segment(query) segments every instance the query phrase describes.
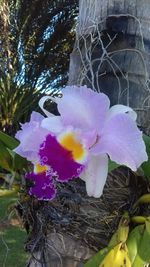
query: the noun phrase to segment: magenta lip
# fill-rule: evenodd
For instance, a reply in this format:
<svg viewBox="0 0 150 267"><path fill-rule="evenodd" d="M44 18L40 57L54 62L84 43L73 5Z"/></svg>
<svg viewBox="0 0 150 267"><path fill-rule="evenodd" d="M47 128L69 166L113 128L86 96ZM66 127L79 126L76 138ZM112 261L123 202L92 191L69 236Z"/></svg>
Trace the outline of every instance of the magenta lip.
<svg viewBox="0 0 150 267"><path fill-rule="evenodd" d="M47 165L51 167L56 175L59 182L64 182L69 181L69 180L79 176L79 174L83 171L84 167L84 165L78 163L73 160L71 151L67 150L61 146L58 142L55 137L49 134L46 138L45 142L41 146L39 153L41 161L42 163Z"/></svg>

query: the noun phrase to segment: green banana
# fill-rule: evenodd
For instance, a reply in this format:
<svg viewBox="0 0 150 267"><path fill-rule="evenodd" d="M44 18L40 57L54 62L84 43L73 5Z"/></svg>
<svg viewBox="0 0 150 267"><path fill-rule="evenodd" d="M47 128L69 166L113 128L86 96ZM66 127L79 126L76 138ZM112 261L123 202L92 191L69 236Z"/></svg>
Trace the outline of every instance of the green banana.
<svg viewBox="0 0 150 267"><path fill-rule="evenodd" d="M101 250L95 255L86 263L85 262L84 267L97 267L102 266L111 267L115 266L116 267L128 267L132 266L129 263L128 251L127 247L125 243L127 239L129 230L129 225L128 227L129 221L129 217L127 213L125 213L122 217L119 223L118 229L117 230L113 235L107 247ZM111 262L114 262L118 265L113 265L109 264L109 260L111 264ZM101 265L101 262L104 262L105 265ZM127 265L124 264L126 263Z"/></svg>
<svg viewBox="0 0 150 267"><path fill-rule="evenodd" d="M122 243L126 242L126 241L128 237L129 229L128 222L127 221L123 221L123 222L120 226L119 224L118 233L118 241L120 242L124 242Z"/></svg>
<svg viewBox="0 0 150 267"><path fill-rule="evenodd" d="M110 251L105 257L103 261L100 263L99 267L131 267L131 262L129 258L128 251L128 249L125 243L121 242L118 244L113 248Z"/></svg>
<svg viewBox="0 0 150 267"><path fill-rule="evenodd" d="M135 207L140 204L149 203L150 203L150 194L145 194L139 198L134 205L134 207Z"/></svg>
<svg viewBox="0 0 150 267"><path fill-rule="evenodd" d="M133 216L132 218L131 216L131 220L133 223L140 224L144 224L146 220L147 217L141 216Z"/></svg>
<svg viewBox="0 0 150 267"><path fill-rule="evenodd" d="M127 213L125 213L122 217L119 223L118 229L117 230L113 235L111 238L111 239L108 245L109 247L113 247L119 243L122 242L122 243L126 242L127 238L128 238L129 228L129 217Z"/></svg>

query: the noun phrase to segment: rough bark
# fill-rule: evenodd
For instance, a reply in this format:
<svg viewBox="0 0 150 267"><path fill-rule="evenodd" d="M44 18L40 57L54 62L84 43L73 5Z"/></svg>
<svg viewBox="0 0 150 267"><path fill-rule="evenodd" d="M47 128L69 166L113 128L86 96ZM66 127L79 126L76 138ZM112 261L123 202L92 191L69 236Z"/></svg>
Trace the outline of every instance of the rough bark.
<svg viewBox="0 0 150 267"><path fill-rule="evenodd" d="M45 254L39 252L35 253L34 256L36 258L32 258L30 262L30 267L78 267L82 267L83 265L82 261L81 263L81 259L85 260L92 256L93 254L87 246L83 246L80 241L81 240L74 240L74 238L68 235L57 233L52 233L47 236L47 248L44 253ZM39 259L39 262L36 260Z"/></svg>

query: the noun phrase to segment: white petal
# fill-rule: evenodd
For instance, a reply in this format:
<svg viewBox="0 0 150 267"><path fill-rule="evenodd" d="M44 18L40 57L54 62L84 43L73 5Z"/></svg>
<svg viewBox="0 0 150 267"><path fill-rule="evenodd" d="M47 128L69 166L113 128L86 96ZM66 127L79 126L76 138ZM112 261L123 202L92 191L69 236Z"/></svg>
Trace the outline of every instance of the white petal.
<svg viewBox="0 0 150 267"><path fill-rule="evenodd" d="M55 115L47 111L44 107L45 100L46 101L49 99L53 101L54 102L56 102L55 98L49 96L46 96L42 97L39 101L39 106L45 114L46 116L51 117L55 116Z"/></svg>
<svg viewBox="0 0 150 267"><path fill-rule="evenodd" d="M116 115L121 113L125 113L129 115L131 119L132 118L135 122L137 118L137 115L135 111L131 108L127 106L118 104L113 106L112 106L109 111L108 113L108 117L107 118L109 119Z"/></svg>
<svg viewBox="0 0 150 267"><path fill-rule="evenodd" d="M94 156L93 155L89 161L87 168L80 176L80 178L86 182L86 186L87 194L91 197L99 198L102 195L104 186L106 182L108 171L108 156L105 154L102 155Z"/></svg>
<svg viewBox="0 0 150 267"><path fill-rule="evenodd" d="M52 117L51 117L43 119L42 123L41 124L42 127L50 131L50 132L57 133L58 133L64 129L62 128L64 128L62 123L61 121L61 117L59 116L54 116Z"/></svg>

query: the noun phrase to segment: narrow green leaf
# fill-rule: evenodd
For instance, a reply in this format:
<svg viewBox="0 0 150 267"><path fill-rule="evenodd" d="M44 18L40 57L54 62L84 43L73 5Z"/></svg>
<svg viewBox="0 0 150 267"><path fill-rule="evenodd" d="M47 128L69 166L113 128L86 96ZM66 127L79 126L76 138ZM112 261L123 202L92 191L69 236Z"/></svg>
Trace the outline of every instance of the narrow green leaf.
<svg viewBox="0 0 150 267"><path fill-rule="evenodd" d="M26 170L27 168L28 161L26 159L15 153L13 160L13 170L17 172L20 171L21 171L25 168Z"/></svg>
<svg viewBox="0 0 150 267"><path fill-rule="evenodd" d="M11 155L12 159L12 167L13 171L23 170L21 169L26 168L27 168L27 160L14 152L12 150L19 145L19 141L18 141L14 138L0 131L0 140L3 144L5 146L9 149L7 150L10 155Z"/></svg>
<svg viewBox="0 0 150 267"><path fill-rule="evenodd" d="M21 170L21 172L24 168L27 169L27 167L28 161L24 158L20 156L20 155L16 153L12 150L8 149L8 150L12 157L13 161L13 171L17 172Z"/></svg>
<svg viewBox="0 0 150 267"><path fill-rule="evenodd" d="M19 145L19 141L18 141L14 138L6 134L1 131L0 132L0 141L2 141L7 148L11 149L11 150L15 148Z"/></svg>
<svg viewBox="0 0 150 267"><path fill-rule="evenodd" d="M144 174L148 179L150 182L150 136L148 136L144 134L143 137L144 142L145 142L147 154L148 154L148 161L143 163L141 167L144 173Z"/></svg>
<svg viewBox="0 0 150 267"><path fill-rule="evenodd" d="M1 167L6 170L9 171L13 170L12 169L12 158L9 152L6 147L3 143L3 142L0 141L0 167Z"/></svg>

